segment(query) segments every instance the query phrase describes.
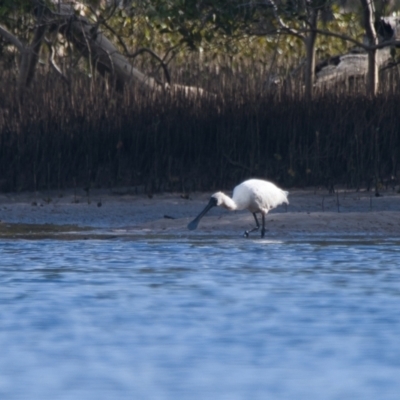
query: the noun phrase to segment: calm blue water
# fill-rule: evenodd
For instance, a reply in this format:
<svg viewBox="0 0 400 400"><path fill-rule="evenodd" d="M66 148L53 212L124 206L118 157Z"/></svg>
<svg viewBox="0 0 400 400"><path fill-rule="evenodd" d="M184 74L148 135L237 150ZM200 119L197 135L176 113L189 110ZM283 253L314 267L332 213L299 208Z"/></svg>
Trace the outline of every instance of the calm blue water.
<svg viewBox="0 0 400 400"><path fill-rule="evenodd" d="M85 399L195 399L255 400L260 399L400 399L400 240L299 240L277 241L197 237L193 240L176 238L120 238L105 240L0 240L0 398L38 400Z"/></svg>

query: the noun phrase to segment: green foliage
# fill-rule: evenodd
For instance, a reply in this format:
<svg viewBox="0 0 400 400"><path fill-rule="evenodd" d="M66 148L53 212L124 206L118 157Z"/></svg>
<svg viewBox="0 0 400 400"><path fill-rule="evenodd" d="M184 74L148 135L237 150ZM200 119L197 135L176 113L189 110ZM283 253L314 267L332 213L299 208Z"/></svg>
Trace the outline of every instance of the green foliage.
<svg viewBox="0 0 400 400"><path fill-rule="evenodd" d="M363 29L360 23L360 19L357 14L348 12L346 13L340 10L341 9L336 4L332 8L332 19L327 23L320 22L320 27L336 33L346 35L362 42L362 37L364 33ZM340 39L322 35L318 36L316 47L318 58L322 60L334 55L346 53L349 48L353 46L352 44Z"/></svg>
<svg viewBox="0 0 400 400"><path fill-rule="evenodd" d="M230 58L233 64L245 59L249 63L260 62L265 65L270 64L279 71L288 70L300 64L305 55L304 43L300 38L286 34L274 34L280 27L270 3L254 1L229 0L133 0L124 2L124 6L115 7L113 3L96 0L83 1L87 5L86 16L95 24L97 20L104 31L108 29L101 24L104 20L112 30L105 33L118 45L118 38L122 38L131 52L141 47L149 47L168 62L174 57L177 64L185 62L190 52L201 55L203 64L220 58ZM330 0L312 0L309 4L299 0L283 0L276 3L278 7L276 11L283 22L293 30L302 31L309 28L308 21L310 10L317 8L321 15L319 27L324 29L358 38L362 31L358 14L352 13L345 13ZM33 2L28 0L3 0L0 4L0 22L12 28L14 33L21 39L26 39L33 27L31 12ZM328 36L318 35L316 45L318 60L344 52L349 48L350 44L342 40ZM147 55L142 55L135 63L142 62L147 72L157 68L157 63ZM113 31L119 36L113 38Z"/></svg>
<svg viewBox="0 0 400 400"><path fill-rule="evenodd" d="M24 14L30 12L33 8L32 1L26 0L2 0L0 4L0 22L6 23L12 15L19 15Z"/></svg>
<svg viewBox="0 0 400 400"><path fill-rule="evenodd" d="M187 51L201 51L207 60L222 56L237 58L246 58L249 62L260 59L264 63L269 63L273 57L275 64L287 67L299 64L305 53L303 40L290 35L273 35L279 27L272 8L265 3L239 0L224 1L220 0L199 1L193 0L147 0L145 1L130 1L129 7L116 14L113 20L113 27L126 38L132 47L150 47L162 55L167 53L169 49L179 47L182 62L186 57ZM331 0L313 0L310 7L314 7L321 11L319 27L339 33L353 35L356 39L360 34L361 29L358 17L350 13L344 13L337 5L333 5ZM300 31L308 29L308 14L311 8L306 8L303 1L288 0L278 3L278 15L290 28ZM317 41L317 57L321 59L346 51L351 45L340 39L319 35Z"/></svg>

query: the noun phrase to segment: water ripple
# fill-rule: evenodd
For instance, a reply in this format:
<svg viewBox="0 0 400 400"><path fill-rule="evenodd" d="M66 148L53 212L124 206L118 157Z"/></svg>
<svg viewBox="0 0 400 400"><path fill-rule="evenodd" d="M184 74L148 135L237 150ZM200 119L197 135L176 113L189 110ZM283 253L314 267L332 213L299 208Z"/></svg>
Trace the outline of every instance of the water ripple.
<svg viewBox="0 0 400 400"><path fill-rule="evenodd" d="M2 240L0 266L0 345L3 350L0 360L0 397L6 399L159 399L266 399L340 399L397 399L400 388L400 345L397 337L400 327L400 248L398 239L364 240L360 238L329 239L325 238L282 241L205 238L188 239L143 237L106 240Z"/></svg>

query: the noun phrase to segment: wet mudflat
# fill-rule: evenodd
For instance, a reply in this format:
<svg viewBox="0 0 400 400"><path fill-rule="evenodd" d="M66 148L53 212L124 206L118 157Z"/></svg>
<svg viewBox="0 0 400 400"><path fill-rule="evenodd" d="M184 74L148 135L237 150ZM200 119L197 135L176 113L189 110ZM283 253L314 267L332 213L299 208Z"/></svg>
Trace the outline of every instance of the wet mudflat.
<svg viewBox="0 0 400 400"><path fill-rule="evenodd" d="M254 219L249 211L230 212L220 208L214 208L201 221L197 229L189 234L187 224L207 205L211 193L194 193L184 197L181 193L156 194L150 198L145 194L134 195L130 191L120 192L99 189L90 191L90 197L82 190L77 194L73 191L57 192L0 194L0 236L28 237L32 231L34 237L41 233L48 237L54 234L67 233L72 234L79 231L96 229L98 234L107 232L115 235L136 234L147 235L171 235L181 238L202 235L211 235L235 238L254 226ZM332 236L355 235L397 237L399 232L400 220L400 194L390 189L381 192L380 197L375 197L372 191L339 190L332 195L321 189L310 189L306 190L290 190L288 206L281 206L269 213L266 218L267 238L282 238L327 234Z"/></svg>
<svg viewBox="0 0 400 400"><path fill-rule="evenodd" d="M237 237L198 233L194 236L170 234L135 234L89 235L71 226L67 231L69 241L48 231L45 236L0 238L0 345L3 350L0 360L0 397L6 399L207 399L306 399L397 399L400 391L400 341L400 241L396 236L320 235L260 239L256 236L247 240Z"/></svg>

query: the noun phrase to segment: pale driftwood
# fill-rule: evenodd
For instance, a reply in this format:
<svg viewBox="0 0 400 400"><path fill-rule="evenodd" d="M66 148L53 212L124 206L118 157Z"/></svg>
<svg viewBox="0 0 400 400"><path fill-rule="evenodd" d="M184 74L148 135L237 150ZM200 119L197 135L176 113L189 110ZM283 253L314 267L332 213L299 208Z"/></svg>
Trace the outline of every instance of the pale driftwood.
<svg viewBox="0 0 400 400"><path fill-rule="evenodd" d="M47 17L48 23L55 23L60 27L59 32L66 36L82 53L84 56L89 57L92 63L101 73L108 72L121 82L126 83L135 80L147 87L158 90L162 89L162 85L153 78L143 73L131 65L129 61L121 54L117 48L102 32L99 27L92 23L86 18L76 14L72 4L61 3L57 2L55 11L48 10Z"/></svg>
<svg viewBox="0 0 400 400"><path fill-rule="evenodd" d="M317 69L319 69L316 74L316 86L321 86L347 80L351 78L357 78L366 77L368 70L368 55L365 51L364 53L351 53L336 57L333 58L322 66ZM378 68L382 68L387 65L391 58L390 48L378 49L376 55L376 64Z"/></svg>
<svg viewBox="0 0 400 400"><path fill-rule="evenodd" d="M40 49L47 31L59 32L85 57L89 59L92 67L97 69L101 74L108 73L115 79L120 86L129 85L134 81L146 88L158 92L167 90L168 92L182 94L190 97L207 96L205 95L215 96L200 88L160 82L132 66L130 62L105 35L97 24L85 17L83 12L86 7L81 3L73 0L64 2L59 0L51 0L52 6L45 6L43 2L38 2L38 9L40 9L40 20L38 19L34 37L31 45L25 45L5 28L0 25L0 35L7 40L18 49L21 55L19 86L21 93L31 80L38 60ZM68 80L56 66L52 64L64 79Z"/></svg>
<svg viewBox="0 0 400 400"><path fill-rule="evenodd" d="M50 22L62 17L65 24L59 23L60 30L83 54L91 59L93 65L102 73L106 71L116 78L121 84L128 84L132 81L135 81L147 88L157 91L167 91L174 94L179 94L189 97L215 97L215 95L208 92L201 88L182 85L178 84L162 83L151 77L143 73L131 65L128 58L123 55L117 48L103 33L97 26L89 21L86 17L76 15L74 6L70 3L61 3L57 0L56 3L56 11L50 13ZM73 4L80 6L78 1Z"/></svg>
<svg viewBox="0 0 400 400"><path fill-rule="evenodd" d="M373 24L373 5L367 1L363 0L365 17L363 18L367 20L366 27L366 31L367 35L366 39L367 45L362 52L352 53L347 54L333 58L327 62L323 66L317 67L316 78L316 86L321 86L347 80L350 78L362 78L369 76L370 83L369 91L372 93L376 92L376 87L378 80L377 74L379 69L385 68L391 62L391 51L389 45L398 46L400 37L400 18L390 16L381 18ZM371 7L369 10L367 4ZM386 43L386 47L379 47L385 45ZM379 37L380 43L377 42ZM371 53L376 50L375 54ZM369 56L372 59L368 60Z"/></svg>
<svg viewBox="0 0 400 400"><path fill-rule="evenodd" d="M172 84L166 87L166 88L170 93L175 94L182 95L186 97L190 97L195 98L197 97L214 99L217 97L216 94L209 92L204 89L198 87L182 85L180 84Z"/></svg>

